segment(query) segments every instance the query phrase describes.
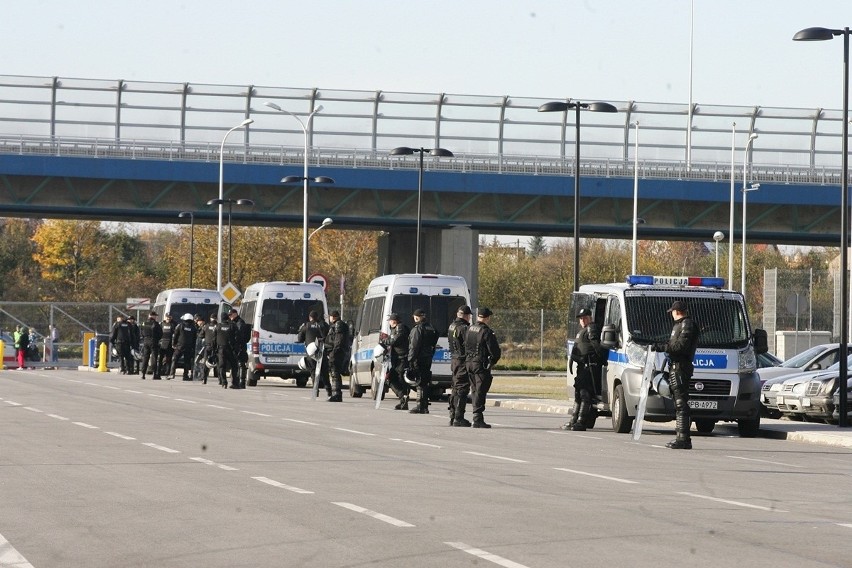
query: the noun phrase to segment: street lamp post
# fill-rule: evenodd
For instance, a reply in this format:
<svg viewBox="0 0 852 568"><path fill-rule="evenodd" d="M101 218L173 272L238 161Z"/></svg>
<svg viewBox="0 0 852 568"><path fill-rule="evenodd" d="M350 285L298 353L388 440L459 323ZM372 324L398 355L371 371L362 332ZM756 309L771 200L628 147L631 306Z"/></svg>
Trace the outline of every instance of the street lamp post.
<svg viewBox="0 0 852 568"><path fill-rule="evenodd" d="M217 289L220 293L222 289L222 259L223 237L223 210L222 203L224 203L224 184L223 182L224 160L223 156L225 143L229 135L234 131L249 125L255 121L251 118L247 118L238 125L228 130L224 136L220 145L219 168L219 194L218 198L221 202L218 211L218 231L217 254Z"/></svg>
<svg viewBox="0 0 852 568"><path fill-rule="evenodd" d="M745 146L743 161L743 184L742 188L744 204L743 207L745 208L746 191L749 191L748 186L748 171L749 153L752 143L758 138L758 134L751 132ZM743 260L745 257L745 253L744 249L745 245L745 212L743 212L743 228L742 243L743 249L742 254ZM742 265L743 273L741 276L741 292L745 295L745 285L744 264ZM733 233L731 233L731 242L733 242ZM729 285L733 285L731 282Z"/></svg>
<svg viewBox="0 0 852 568"><path fill-rule="evenodd" d="M326 227L332 224L333 223L333 219L326 217L320 226L312 231L309 235L308 240L309 240L317 233Z"/></svg>
<svg viewBox="0 0 852 568"><path fill-rule="evenodd" d="M721 231L717 231L713 234L713 238L715 242L715 275L718 279L719 273L719 243L723 240L725 235Z"/></svg>
<svg viewBox="0 0 852 568"><path fill-rule="evenodd" d="M179 218L183 218L190 217L190 252L189 275L189 288L192 288L193 278L194 254L194 216L193 212L184 211L179 213Z"/></svg>
<svg viewBox="0 0 852 568"><path fill-rule="evenodd" d="M334 179L326 176L317 176L312 178L301 176L286 176L279 181L284 184L297 183L304 183L304 199L305 209L303 215L304 219L302 267L302 282L307 282L308 274L308 241L310 237L308 233L308 211L307 207L308 199L308 182L330 184L336 183Z"/></svg>
<svg viewBox="0 0 852 568"><path fill-rule="evenodd" d="M425 148L398 147L391 150L390 155L412 155L419 152L419 165L418 184L417 207L416 234L415 273L419 274L421 245L420 247L422 212L422 196L423 182L424 160L424 153L437 157L453 157L454 155L451 151L441 148L433 148L431 149Z"/></svg>
<svg viewBox="0 0 852 568"><path fill-rule="evenodd" d="M603 112L614 113L618 110L611 104L604 102L583 103L579 101L573 101L565 102L556 101L543 104L538 108L539 112L564 112L563 125L567 118L567 109L575 108L575 161L573 217L574 265L574 291L579 291L579 240L580 236L579 225L580 181L580 110L585 109L595 112Z"/></svg>
<svg viewBox="0 0 852 568"><path fill-rule="evenodd" d="M217 205L221 208L224 204L228 204L228 235L229 239L228 250L228 282L232 284L232 259L233 255L232 240L232 207L234 204L242 206L252 206L256 203L250 199L212 199L206 203L209 205Z"/></svg>
<svg viewBox="0 0 852 568"><path fill-rule="evenodd" d="M848 329L849 291L848 258L849 234L848 185L849 172L848 167L849 57L850 28L832 29L813 27L798 31L793 37L793 41L810 41L831 40L836 36L843 35L843 73L842 130L841 152L842 156L841 201L841 255L840 259L841 281L839 367L839 427L848 427L847 415L848 399L846 386L848 377L848 366L847 362L849 333Z"/></svg>
<svg viewBox="0 0 852 568"><path fill-rule="evenodd" d="M275 103L268 101L263 104L268 107L292 117L297 121L304 133L304 147L303 176L300 177L303 181L303 230L302 281L307 283L308 245L308 184L310 179L308 174L309 166L309 130L314 116L323 109L322 105L317 106L309 113L305 122L304 122L296 115L282 108Z"/></svg>
<svg viewBox="0 0 852 568"><path fill-rule="evenodd" d="M730 183L729 229L728 264L728 275L727 284L730 289L733 289L733 249L734 227L735 193L735 186L736 168L735 159L736 137L736 124L735 121L732 125Z"/></svg>
<svg viewBox="0 0 852 568"><path fill-rule="evenodd" d="M635 121L635 138L634 161L634 178L633 207L632 262L632 267L631 274L637 274L637 248L638 226L638 174L639 126L639 122ZM576 240L575 247L576 249Z"/></svg>
<svg viewBox="0 0 852 568"><path fill-rule="evenodd" d="M759 190L760 184L758 183L754 183L748 188L743 187L742 230L742 240L741 263L741 289L744 299L746 295L746 225L747 215L746 211L747 207L747 196L748 192Z"/></svg>

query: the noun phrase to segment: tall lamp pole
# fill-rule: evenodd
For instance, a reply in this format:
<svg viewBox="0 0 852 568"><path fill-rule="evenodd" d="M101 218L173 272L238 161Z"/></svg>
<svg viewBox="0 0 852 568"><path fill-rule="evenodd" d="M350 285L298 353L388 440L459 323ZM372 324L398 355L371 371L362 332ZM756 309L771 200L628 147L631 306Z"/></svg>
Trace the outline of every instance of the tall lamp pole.
<svg viewBox="0 0 852 568"><path fill-rule="evenodd" d="M748 186L748 172L749 152L754 141L759 135L755 133L751 133L745 145L743 161L743 184L742 188L744 204L744 209L745 207L746 192L749 191ZM745 248L745 212L743 212L743 224L742 247L743 245L742 257L744 260L745 256L744 246ZM742 271L743 270L742 278L741 291L745 296L745 281L744 272L745 268L743 259ZM733 235L730 241L733 242Z"/></svg>
<svg viewBox="0 0 852 568"><path fill-rule="evenodd" d="M419 167L418 184L417 207L416 236L415 273L420 274L420 253L421 249L420 242L421 237L422 203L423 176L424 166L424 153L437 157L453 157L454 155L451 151L441 148L433 148L431 149L425 148L398 147L391 150L390 155L412 155L419 152Z"/></svg>
<svg viewBox="0 0 852 568"><path fill-rule="evenodd" d="M634 162L634 183L633 200L632 255L632 266L631 274L637 274L637 248L638 226L639 222L638 215L638 171L639 129L639 122L635 121L635 139Z"/></svg>
<svg viewBox="0 0 852 568"><path fill-rule="evenodd" d="M268 101L263 104L268 107L292 117L297 121L304 133L304 151L303 174L301 178L303 181L303 240L302 269L302 281L307 283L308 245L308 213L309 209L308 205L309 161L309 131L314 116L324 108L321 104L311 111L304 122L295 114L282 108L275 103Z"/></svg>
<svg viewBox="0 0 852 568"><path fill-rule="evenodd" d="M190 252L189 275L189 288L192 288L193 278L194 254L194 212L184 211L179 213L179 218L183 218L190 217Z"/></svg>
<svg viewBox="0 0 852 568"><path fill-rule="evenodd" d="M719 278L719 243L723 240L725 235L721 231L717 231L713 234L713 238L715 242L715 277Z"/></svg>
<svg viewBox="0 0 852 568"><path fill-rule="evenodd" d="M538 112L563 112L563 135L568 109L575 109L575 161L573 217L574 265L574 292L579 290L580 271L579 260L579 240L580 236L579 227L580 179L580 110L585 109L595 112L604 112L613 113L617 112L616 107L606 102L583 103L579 101L570 101L566 102L554 101L543 104L538 108ZM563 149L564 147L564 134L563 136Z"/></svg>
<svg viewBox="0 0 852 568"><path fill-rule="evenodd" d="M748 188L743 188L742 228L742 240L741 263L741 289L744 299L746 295L746 241L747 215L746 211L747 207L747 198L748 192L759 190L760 184L758 183L754 183Z"/></svg>
<svg viewBox="0 0 852 568"><path fill-rule="evenodd" d="M849 237L848 182L849 173L848 166L849 61L850 28L832 29L813 27L798 31L793 37L793 41L811 41L830 40L842 34L844 42L843 68L842 135L841 147L842 159L841 200L841 268L840 333L839 358L839 427L848 427L847 413L848 405L846 384L848 379L848 347L849 333L848 329L849 297L848 255Z"/></svg>
<svg viewBox="0 0 852 568"><path fill-rule="evenodd" d="M312 178L301 176L286 176L279 181L284 184L297 183L303 183L305 188L304 197L304 203L308 204L308 194L307 190L309 182L327 184L335 184L335 179L325 176L317 176ZM304 225L302 277L302 282L307 282L308 274L309 253L308 241L311 235L307 233L308 225L308 212L306 208L304 212Z"/></svg>
<svg viewBox="0 0 852 568"><path fill-rule="evenodd" d="M232 260L233 256L232 235L232 207L234 204L242 206L252 206L256 203L250 199L212 199L207 202L207 205L217 205L221 208L224 204L228 204L228 235L229 239L228 250L228 282L232 283Z"/></svg>
<svg viewBox="0 0 852 568"><path fill-rule="evenodd" d="M229 135L236 130L245 127L254 122L252 118L247 118L237 125L227 131L223 138L220 146L219 165L219 195L218 199L224 203L224 185L223 181L224 161L223 156L225 143ZM223 208L221 202L218 211L218 231L217 254L217 291L222 292L222 259L223 237Z"/></svg>
<svg viewBox="0 0 852 568"><path fill-rule="evenodd" d="M734 227L735 193L735 184L736 170L735 159L736 137L736 122L732 123L731 159L730 178L730 197L729 220L729 234L728 257L728 275L727 284L730 289L733 289L733 249Z"/></svg>

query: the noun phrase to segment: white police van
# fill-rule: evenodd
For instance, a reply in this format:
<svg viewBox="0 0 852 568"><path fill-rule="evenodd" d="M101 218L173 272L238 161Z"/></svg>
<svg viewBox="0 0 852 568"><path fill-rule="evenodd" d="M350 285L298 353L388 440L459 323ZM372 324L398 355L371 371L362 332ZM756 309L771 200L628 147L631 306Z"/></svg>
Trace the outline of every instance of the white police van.
<svg viewBox="0 0 852 568"><path fill-rule="evenodd" d="M430 274L397 274L377 277L369 284L356 319L351 361L350 392L351 397L361 397L366 389L371 389L372 399L376 399L381 363L374 360L374 350L383 335L388 334L390 330L387 318L392 313L398 314L404 324L410 328L414 327L413 312L422 308L427 314L428 321L434 326L439 336L432 366L432 391L429 398L438 398L451 384L450 356L447 335L449 324L455 319L458 308L471 302L467 283L462 276Z"/></svg>
<svg viewBox="0 0 852 568"><path fill-rule="evenodd" d="M625 283L583 285L574 293L569 331L571 339L576 336L578 323L572 316L580 309L589 308L601 333L602 344L608 351L604 377L595 387L599 400L596 407L600 414L611 415L613 429L622 434L631 430L640 396L640 387L649 345L668 341L674 320L668 310L675 300L683 301L700 331L694 362L695 371L689 386L689 404L692 410L691 418L699 432L710 433L718 421L737 421L740 437L757 436L760 420L760 382L756 371L756 354L767 352L767 336L764 330L752 328L742 293L724 289L724 278L630 275ZM645 421L664 422L675 419L675 410L673 400L650 392L644 417ZM568 386L573 387L573 377L569 371ZM569 354L573 345L569 342Z"/></svg>
<svg viewBox="0 0 852 568"><path fill-rule="evenodd" d="M326 295L321 285L314 283L276 281L251 284L245 291L239 310L240 316L251 328L251 338L248 347L248 369L247 382L249 386L256 386L258 379L268 375L284 378L295 378L297 386L305 388L309 379L309 374L298 367L299 361L306 353L304 344L298 341L297 336L300 326L308 320L308 314L314 310L323 318L327 311Z"/></svg>
<svg viewBox="0 0 852 568"><path fill-rule="evenodd" d="M156 312L161 322L165 313L170 313L175 322L179 321L182 315L189 313L193 316L200 314L206 322L210 314L216 314L218 318L224 310L229 307L217 290L203 289L178 288L165 290L158 294L152 307L152 311Z"/></svg>

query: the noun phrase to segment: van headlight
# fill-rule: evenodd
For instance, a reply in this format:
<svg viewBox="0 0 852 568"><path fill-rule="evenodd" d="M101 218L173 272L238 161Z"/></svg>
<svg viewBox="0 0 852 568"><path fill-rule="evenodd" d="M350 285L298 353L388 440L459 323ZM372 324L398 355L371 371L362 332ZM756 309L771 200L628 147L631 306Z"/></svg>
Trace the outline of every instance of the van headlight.
<svg viewBox="0 0 852 568"><path fill-rule="evenodd" d="M753 349L746 349L738 353L738 363L739 371L750 373L755 371L757 367L757 363L756 356Z"/></svg>

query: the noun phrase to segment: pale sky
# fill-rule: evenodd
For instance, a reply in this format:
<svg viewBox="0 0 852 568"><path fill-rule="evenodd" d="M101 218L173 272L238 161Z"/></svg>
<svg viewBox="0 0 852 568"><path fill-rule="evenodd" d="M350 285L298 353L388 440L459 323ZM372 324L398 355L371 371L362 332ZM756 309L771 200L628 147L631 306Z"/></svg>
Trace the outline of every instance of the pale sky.
<svg viewBox="0 0 852 568"><path fill-rule="evenodd" d="M182 0L148 0L132 3L109 0L31 0L5 3L0 28L5 46L1 74L310 88L394 91L679 103L689 102L691 6L694 6L693 103L841 109L843 40L801 43L790 40L796 31L811 26L842 28L852 24L852 1L838 0L466 0L419 2L376 0Z"/></svg>

